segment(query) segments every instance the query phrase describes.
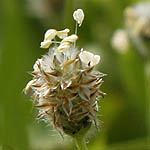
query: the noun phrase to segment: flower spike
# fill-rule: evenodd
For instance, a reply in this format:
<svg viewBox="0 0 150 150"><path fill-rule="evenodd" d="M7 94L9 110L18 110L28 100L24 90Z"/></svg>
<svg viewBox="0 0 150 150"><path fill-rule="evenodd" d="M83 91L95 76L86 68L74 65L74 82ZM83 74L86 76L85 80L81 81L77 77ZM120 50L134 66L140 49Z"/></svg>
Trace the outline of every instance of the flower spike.
<svg viewBox="0 0 150 150"><path fill-rule="evenodd" d="M87 51L78 49L75 44L78 37L76 34L68 35L70 30L66 28L66 29L59 31L54 29L50 29L45 33L44 40L41 44L41 48L49 48L48 53L43 56L35 62L32 73L33 78L27 85L24 91L26 95L31 89L33 92L32 98L34 98L35 106L38 110L38 119L43 118L46 122L50 122L57 129L61 132L72 136L77 137L80 133L85 134L89 128L92 124L92 123L96 124L98 107L98 102L100 97L104 97L105 94L99 90L103 82L102 78L104 74L100 72L95 70L95 66L100 62L100 56ZM80 27L84 18L83 10L79 9L72 14ZM59 41L54 41L57 36ZM50 46L55 42L55 46Z"/></svg>

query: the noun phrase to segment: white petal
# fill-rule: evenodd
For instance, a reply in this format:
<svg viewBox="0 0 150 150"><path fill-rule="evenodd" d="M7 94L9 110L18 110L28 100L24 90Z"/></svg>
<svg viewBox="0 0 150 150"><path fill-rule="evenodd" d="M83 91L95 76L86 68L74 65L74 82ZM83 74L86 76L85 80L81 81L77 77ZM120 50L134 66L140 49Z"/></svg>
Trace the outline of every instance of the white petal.
<svg viewBox="0 0 150 150"><path fill-rule="evenodd" d="M87 51L84 51L80 53L79 56L82 62L86 64L88 64L90 60L91 62L92 60L94 55L91 53Z"/></svg>
<svg viewBox="0 0 150 150"><path fill-rule="evenodd" d="M41 42L41 44L40 48L49 48L49 47L52 43L52 41L51 40L47 40L43 42Z"/></svg>
<svg viewBox="0 0 150 150"><path fill-rule="evenodd" d="M71 42L71 43L75 42L78 38L78 36L74 34L70 35L72 36L65 37L62 41L62 43L65 42Z"/></svg>
<svg viewBox="0 0 150 150"><path fill-rule="evenodd" d="M93 65L97 65L98 64L100 60L100 56L98 55L94 55L93 60Z"/></svg>
<svg viewBox="0 0 150 150"><path fill-rule="evenodd" d="M86 51L81 51L79 55L81 62L84 62L82 63L88 65L89 61L90 63L91 64L89 65L94 66L99 63L100 59L100 56L98 55L94 55L93 53Z"/></svg>
<svg viewBox="0 0 150 150"><path fill-rule="evenodd" d="M74 11L73 16L74 20L77 21L78 25L79 23L79 28L81 26L84 19L84 13L82 9L76 9L78 10Z"/></svg>
<svg viewBox="0 0 150 150"><path fill-rule="evenodd" d="M63 39L68 36L68 32L70 32L70 30L69 29L65 29L61 31L57 31L57 36L61 39Z"/></svg>
<svg viewBox="0 0 150 150"><path fill-rule="evenodd" d="M57 33L58 32L54 29L49 29L45 34L44 38L44 42L46 40L50 40L54 39Z"/></svg>

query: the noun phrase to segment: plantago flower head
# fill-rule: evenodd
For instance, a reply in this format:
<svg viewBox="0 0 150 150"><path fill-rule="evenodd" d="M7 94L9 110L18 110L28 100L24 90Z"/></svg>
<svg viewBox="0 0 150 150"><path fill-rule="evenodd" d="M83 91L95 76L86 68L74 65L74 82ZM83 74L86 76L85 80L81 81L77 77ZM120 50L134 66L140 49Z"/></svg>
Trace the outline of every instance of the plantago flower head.
<svg viewBox="0 0 150 150"><path fill-rule="evenodd" d="M31 88L33 91L33 99L35 99L35 106L39 111L38 117L39 119L43 117L54 125L54 127L65 133L70 135L74 135L78 133L84 129L91 126L92 122L96 122L98 109L97 108L99 98L104 96L105 94L99 90L100 87L103 82L101 78L105 75L100 72L95 70L94 67L98 64L100 60L100 56L91 53L83 50L77 49L74 44L79 37L75 34L68 36L69 28L62 31L58 31L54 29L51 29L46 32L44 39L44 42L41 47L43 48L47 48L51 45L46 45L46 42L50 44L55 43L55 47L50 47L48 53L36 61L34 65L32 74L33 78L27 85L25 89L25 95ZM54 36L59 36L60 41L55 41Z"/></svg>

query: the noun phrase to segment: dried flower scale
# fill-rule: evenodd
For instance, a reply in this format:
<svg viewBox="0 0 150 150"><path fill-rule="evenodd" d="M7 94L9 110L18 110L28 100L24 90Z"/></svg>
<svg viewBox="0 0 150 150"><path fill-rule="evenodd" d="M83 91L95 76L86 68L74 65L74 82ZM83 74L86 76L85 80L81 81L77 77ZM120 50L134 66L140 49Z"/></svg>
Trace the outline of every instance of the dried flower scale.
<svg viewBox="0 0 150 150"><path fill-rule="evenodd" d="M67 134L72 135L76 134L84 128L90 127L93 122L96 123L98 107L97 103L100 97L104 97L105 93L101 92L99 89L103 82L102 78L104 74L94 69L95 65L99 63L101 57L93 54L82 49L80 50L75 47L75 43L78 38L79 37L75 34L68 36L69 29L58 31L54 29L49 29L44 36L44 40L41 44L41 48L49 48L48 53L41 58L36 61L33 67L34 71L32 72L33 80L29 81L25 89L25 94L27 94L31 88L33 91L33 98L35 103L35 107L39 110L38 119L43 118L47 121L51 122L54 126L54 127ZM61 41L55 41L55 36L59 37ZM76 21L82 23L83 20L78 21L76 17ZM79 16L78 18L84 18Z"/></svg>

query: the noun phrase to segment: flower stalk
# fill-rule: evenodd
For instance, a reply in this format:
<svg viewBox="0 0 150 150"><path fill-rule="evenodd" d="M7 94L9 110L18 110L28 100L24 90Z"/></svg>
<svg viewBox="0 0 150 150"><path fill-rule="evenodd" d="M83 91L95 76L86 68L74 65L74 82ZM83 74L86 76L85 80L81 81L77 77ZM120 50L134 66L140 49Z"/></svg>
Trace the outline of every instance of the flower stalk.
<svg viewBox="0 0 150 150"><path fill-rule="evenodd" d="M81 137L75 137L74 139L76 146L78 150L88 150L87 145L86 147L86 143L84 137L80 136Z"/></svg>
<svg viewBox="0 0 150 150"><path fill-rule="evenodd" d="M36 61L33 67L33 72L30 74L34 77L27 85L25 89L25 95L31 90L34 92L32 97L35 103L35 107L39 110L38 113L38 119L44 118L45 121L52 123L55 128L61 133L69 135L75 139L76 145L79 150L87 150L86 145L85 138L86 134L93 123L96 123L97 117L98 105L98 101L100 97L104 97L105 93L101 92L99 89L103 82L102 77L106 75L93 69L98 64L100 60L100 56L86 51L82 48L83 49L77 49L75 44L78 38L77 34L68 35L70 29L65 29L61 31L58 31L54 29L49 29L45 34L43 42L41 42L41 48L49 48L48 53L41 58ZM77 25L81 26L84 18L83 10L79 9L73 13L74 20L77 22ZM55 41L55 37L59 37L60 41Z"/></svg>

